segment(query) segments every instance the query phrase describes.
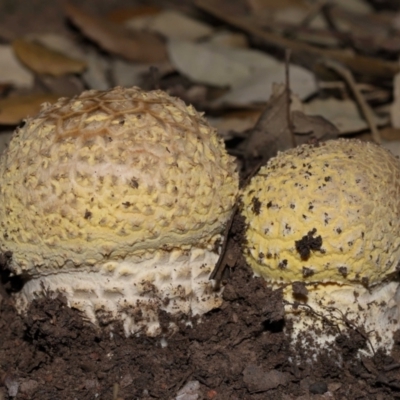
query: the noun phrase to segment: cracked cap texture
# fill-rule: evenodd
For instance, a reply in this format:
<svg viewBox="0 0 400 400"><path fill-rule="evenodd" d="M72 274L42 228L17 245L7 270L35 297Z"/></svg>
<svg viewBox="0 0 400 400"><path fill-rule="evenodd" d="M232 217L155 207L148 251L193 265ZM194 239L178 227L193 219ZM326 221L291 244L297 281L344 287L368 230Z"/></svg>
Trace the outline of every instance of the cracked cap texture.
<svg viewBox="0 0 400 400"><path fill-rule="evenodd" d="M221 232L234 204L238 188L238 181L233 158L227 155L223 143L214 130L195 109L161 91L144 92L138 88L117 88L107 91L88 91L72 99L63 98L53 105L46 105L36 117L28 119L23 127L17 130L9 147L0 160L0 222L2 230L0 241L0 251L13 251L11 268L18 274L26 271L30 274L51 272L84 266L91 267L101 262L119 260L148 251L182 249L193 247L204 248L212 246L211 238Z"/></svg>
<svg viewBox="0 0 400 400"><path fill-rule="evenodd" d="M242 213L247 223L245 253L248 262L256 273L273 282L289 283L294 281L311 282L334 282L343 283L358 282L364 285L375 285L396 270L400 257L400 161L386 150L372 143L342 139L323 143L318 146L304 145L279 154L262 167L242 193Z"/></svg>

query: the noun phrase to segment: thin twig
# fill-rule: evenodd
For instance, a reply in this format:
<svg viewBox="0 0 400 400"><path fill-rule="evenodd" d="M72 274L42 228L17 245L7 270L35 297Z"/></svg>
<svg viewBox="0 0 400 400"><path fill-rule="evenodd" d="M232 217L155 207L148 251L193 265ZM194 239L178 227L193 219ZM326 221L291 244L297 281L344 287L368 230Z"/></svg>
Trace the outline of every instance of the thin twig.
<svg viewBox="0 0 400 400"><path fill-rule="evenodd" d="M338 62L330 60L325 60L323 63L324 65L333 70L344 79L350 88L361 110L370 128L372 135L374 141L379 144L382 142L381 138L374 119L374 112L366 101L359 89L351 71L346 68Z"/></svg>
<svg viewBox="0 0 400 400"><path fill-rule="evenodd" d="M318 1L311 5L311 6L304 18L300 21L299 26L300 27L305 27L309 25L321 12L321 11L329 2L329 0L326 0L322 1Z"/></svg>
<svg viewBox="0 0 400 400"><path fill-rule="evenodd" d="M291 108L290 110L291 102L290 77L290 63L291 51L290 49L286 49L285 54L285 80L286 102L286 109L287 123L291 138L292 143L292 147L296 147L296 140L293 128L292 120L291 115Z"/></svg>
<svg viewBox="0 0 400 400"><path fill-rule="evenodd" d="M223 243L220 255L216 264L212 272L209 277L209 280L216 280L216 289L220 288L220 285L226 265L226 253L228 248L229 238L229 234L233 224L236 215L239 209L239 205L237 201L234 207L230 218L225 228L223 239ZM245 187L256 173L264 162L264 160L261 160L246 178L242 186Z"/></svg>

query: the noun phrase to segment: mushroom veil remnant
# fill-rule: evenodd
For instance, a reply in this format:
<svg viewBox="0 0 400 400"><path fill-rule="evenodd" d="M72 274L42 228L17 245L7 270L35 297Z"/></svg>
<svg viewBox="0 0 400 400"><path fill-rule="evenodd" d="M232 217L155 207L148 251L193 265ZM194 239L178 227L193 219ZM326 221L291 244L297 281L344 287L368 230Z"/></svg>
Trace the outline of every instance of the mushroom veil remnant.
<svg viewBox="0 0 400 400"><path fill-rule="evenodd" d="M157 314L161 310L192 315L202 314L220 305L221 295L214 291L209 275L218 258L218 247L225 224L230 216L239 188L234 159L226 153L223 142L200 114L193 108L161 91L146 92L136 88L117 88L106 91L87 91L72 99L63 98L53 105L46 105L36 117L28 119L23 127L16 131L10 144L0 161L0 221L1 225L0 250L12 254L9 267L14 274L23 276L26 282L21 292L16 295L17 305L21 311L36 297L48 291L64 293L70 306L79 309L92 320L122 320L127 335L141 330L151 335L161 332Z"/></svg>
<svg viewBox="0 0 400 400"><path fill-rule="evenodd" d="M280 153L262 168L242 193L242 213L246 221L246 234L245 257L255 273L283 290L287 320L293 343L314 350L332 348L338 336L352 328L364 333L367 345L362 351L369 354L378 349L390 352L393 345L393 333L400 328L400 295L398 269L400 258L400 161L386 150L374 144L355 140L339 140L326 142L316 146L305 145Z"/></svg>

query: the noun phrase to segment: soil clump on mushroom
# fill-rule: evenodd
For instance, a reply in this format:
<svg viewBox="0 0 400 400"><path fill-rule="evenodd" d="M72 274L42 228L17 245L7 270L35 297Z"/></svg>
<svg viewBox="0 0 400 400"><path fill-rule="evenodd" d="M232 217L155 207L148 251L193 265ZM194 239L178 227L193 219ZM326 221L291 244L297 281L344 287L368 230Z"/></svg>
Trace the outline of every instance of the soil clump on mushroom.
<svg viewBox="0 0 400 400"><path fill-rule="evenodd" d="M400 335L396 335L391 358L379 352L371 358L357 355L358 350L366 344L361 332L353 332L337 339L336 354L321 354L311 366L306 361L294 363L290 361L294 355L289 339L284 333L283 304L280 290L272 291L262 278L255 278L243 259L239 258L237 266L232 269L223 294L224 300L221 307L202 316L202 322L192 321L192 326L180 326L177 333L161 337L132 336L126 339L122 326L110 325L97 328L84 318L79 311L68 307L64 298L33 300L26 317L21 317L14 308L10 297L5 296L0 305L0 398L5 399L110 399L231 399L315 399L334 398L391 399L400 397L399 375L400 365L395 361L400 352ZM178 391L191 381L198 381L199 387L193 397L177 397ZM9 291L12 286L3 265L2 292ZM173 316L163 313L160 317L161 324L167 326ZM238 246L238 233L230 245ZM298 358L298 349L294 349Z"/></svg>

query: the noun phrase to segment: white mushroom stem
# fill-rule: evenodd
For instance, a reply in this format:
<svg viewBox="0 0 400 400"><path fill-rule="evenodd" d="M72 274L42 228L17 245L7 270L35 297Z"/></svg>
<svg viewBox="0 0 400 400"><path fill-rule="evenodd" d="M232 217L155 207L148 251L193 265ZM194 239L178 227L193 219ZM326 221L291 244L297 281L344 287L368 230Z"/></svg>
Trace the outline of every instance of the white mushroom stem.
<svg viewBox="0 0 400 400"><path fill-rule="evenodd" d="M293 326L291 334L293 345L300 344L304 348L312 347L314 355L324 349L330 348L340 333L345 333L353 328L367 337L367 348L359 352L370 355L379 348L389 353L394 344L393 333L400 328L400 282L392 281L368 288L358 285L353 285L326 283L313 286L307 286L308 295L301 300L294 297L291 284L284 289L286 318L292 322Z"/></svg>
<svg viewBox="0 0 400 400"><path fill-rule="evenodd" d="M209 276L218 259L218 254L206 249L193 248L187 251L158 251L144 256L118 262L114 261L95 266L91 270L83 269L55 272L35 277L25 284L22 293L18 297L19 307L24 310L34 298L43 296L48 289L55 293L65 294L69 306L82 310L93 323L103 318L122 320L126 336L143 331L150 336L160 334L160 326L158 318L158 310L164 310L173 314L181 312L187 316L200 315L220 305L222 301L220 294L214 290L214 282L209 280Z"/></svg>

